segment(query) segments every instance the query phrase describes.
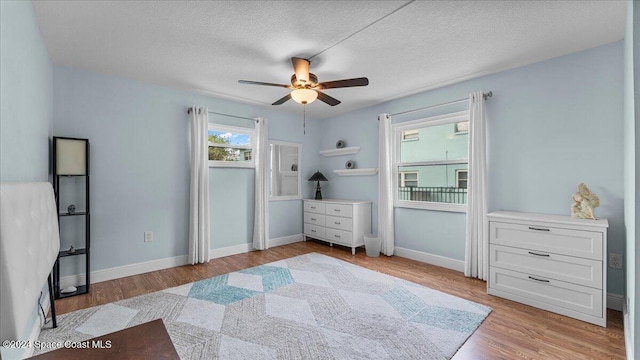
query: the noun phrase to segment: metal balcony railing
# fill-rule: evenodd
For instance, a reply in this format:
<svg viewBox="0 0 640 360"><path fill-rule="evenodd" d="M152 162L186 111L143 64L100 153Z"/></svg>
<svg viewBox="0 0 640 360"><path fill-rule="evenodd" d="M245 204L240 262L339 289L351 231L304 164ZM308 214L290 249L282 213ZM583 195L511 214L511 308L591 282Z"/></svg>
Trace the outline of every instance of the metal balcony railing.
<svg viewBox="0 0 640 360"><path fill-rule="evenodd" d="M412 186L408 187L399 187L398 199L408 201L420 201L446 203L461 204L466 204L467 200L467 188L441 187L415 187Z"/></svg>

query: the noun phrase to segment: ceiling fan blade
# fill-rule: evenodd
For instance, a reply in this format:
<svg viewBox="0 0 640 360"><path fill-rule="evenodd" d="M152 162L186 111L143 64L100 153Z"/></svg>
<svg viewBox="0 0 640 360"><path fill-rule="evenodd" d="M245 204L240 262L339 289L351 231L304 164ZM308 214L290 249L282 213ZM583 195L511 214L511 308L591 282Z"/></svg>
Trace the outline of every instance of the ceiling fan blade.
<svg viewBox="0 0 640 360"><path fill-rule="evenodd" d="M278 87L282 87L290 89L294 88L290 85L278 84L272 83L262 82L243 80L238 80L238 83L242 84L259 85L274 86Z"/></svg>
<svg viewBox="0 0 640 360"><path fill-rule="evenodd" d="M326 89L339 88L351 87L366 86L370 83L367 77L360 77L362 78L357 78L340 80L324 82L317 85L317 89L322 90Z"/></svg>
<svg viewBox="0 0 640 360"><path fill-rule="evenodd" d="M297 81L303 85L309 84L309 71L310 61L304 58L292 57L291 59Z"/></svg>
<svg viewBox="0 0 640 360"><path fill-rule="evenodd" d="M287 95L273 103L271 104L274 105L280 105L287 101L291 99L291 94L289 94Z"/></svg>
<svg viewBox="0 0 640 360"><path fill-rule="evenodd" d="M335 106L341 103L342 102L322 92L316 90L317 94L318 92L318 97L317 99L331 106Z"/></svg>

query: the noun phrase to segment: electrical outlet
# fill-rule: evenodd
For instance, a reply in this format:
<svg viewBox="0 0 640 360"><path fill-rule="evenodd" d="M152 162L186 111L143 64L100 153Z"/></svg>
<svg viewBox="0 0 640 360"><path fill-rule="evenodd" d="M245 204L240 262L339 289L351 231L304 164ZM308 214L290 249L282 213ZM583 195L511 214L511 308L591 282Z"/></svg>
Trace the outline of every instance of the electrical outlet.
<svg viewBox="0 0 640 360"><path fill-rule="evenodd" d="M622 269L623 267L623 254L609 253L609 267L611 268L618 269Z"/></svg>
<svg viewBox="0 0 640 360"><path fill-rule="evenodd" d="M144 234L144 242L152 242L153 240L153 232L151 231L145 231Z"/></svg>

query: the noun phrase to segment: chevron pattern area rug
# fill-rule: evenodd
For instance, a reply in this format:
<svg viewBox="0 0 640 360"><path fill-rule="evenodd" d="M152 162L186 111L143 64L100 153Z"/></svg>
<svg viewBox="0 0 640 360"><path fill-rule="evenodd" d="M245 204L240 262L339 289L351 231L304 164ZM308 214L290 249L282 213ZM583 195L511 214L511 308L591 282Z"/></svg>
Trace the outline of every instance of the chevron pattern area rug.
<svg viewBox="0 0 640 360"><path fill-rule="evenodd" d="M476 330L492 310L488 307L320 254L311 253L108 304L72 312L58 317L58 329L42 329L39 341L44 342L72 340L81 341L160 318L164 321L174 346L182 359L450 359L471 334Z"/></svg>

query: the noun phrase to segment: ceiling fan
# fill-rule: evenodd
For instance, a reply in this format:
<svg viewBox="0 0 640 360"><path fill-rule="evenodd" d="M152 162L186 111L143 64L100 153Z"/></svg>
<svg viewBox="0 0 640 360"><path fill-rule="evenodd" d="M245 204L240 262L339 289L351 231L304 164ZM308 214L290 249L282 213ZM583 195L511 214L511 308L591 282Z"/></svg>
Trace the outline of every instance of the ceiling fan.
<svg viewBox="0 0 640 360"><path fill-rule="evenodd" d="M263 85L270 86L283 87L292 90L291 93L276 101L271 105L280 105L291 99L301 104L309 104L317 99L331 106L339 105L342 102L320 91L321 90L350 87L367 86L369 83L368 79L364 77L340 80L319 83L316 75L309 72L310 61L304 58L292 57L291 59L294 70L294 74L291 77L291 85L278 84L272 83L243 80L237 81L242 84Z"/></svg>

